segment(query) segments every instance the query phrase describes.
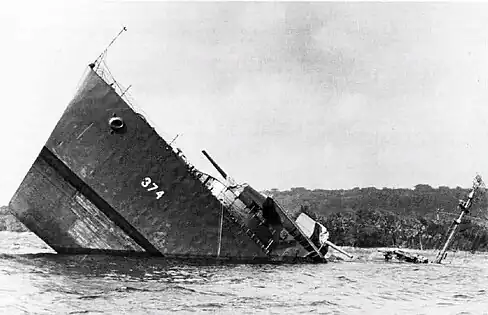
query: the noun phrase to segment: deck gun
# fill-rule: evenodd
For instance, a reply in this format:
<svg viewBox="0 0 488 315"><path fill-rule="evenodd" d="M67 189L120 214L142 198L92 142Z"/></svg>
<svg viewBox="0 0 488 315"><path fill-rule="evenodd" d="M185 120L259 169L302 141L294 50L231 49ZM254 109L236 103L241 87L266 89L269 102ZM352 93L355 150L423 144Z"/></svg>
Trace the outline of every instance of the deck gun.
<svg viewBox="0 0 488 315"><path fill-rule="evenodd" d="M327 246L332 248L351 259L354 257L341 249L336 245L328 240L327 240L321 245L317 244L313 244L312 240L310 239L311 235L307 235L297 221L293 220L272 198L264 195L248 185L244 185L243 190L237 193L240 200L250 208L254 208L252 204L262 206L263 215L268 223L278 230L280 230L284 227L289 231L300 230L300 232L296 232L309 239L306 240L295 234L295 238L301 239L301 244L312 249L309 254L314 255L321 252L322 247ZM215 162L205 150L201 150L204 155L226 181L230 184L228 188L229 189L237 188L238 186L234 180ZM276 238L275 241L279 241Z"/></svg>
<svg viewBox="0 0 488 315"><path fill-rule="evenodd" d="M215 162L205 150L202 150L203 155L204 155L215 168L225 180L229 183L231 187L234 186L236 186L236 183L234 179L227 175L223 169Z"/></svg>

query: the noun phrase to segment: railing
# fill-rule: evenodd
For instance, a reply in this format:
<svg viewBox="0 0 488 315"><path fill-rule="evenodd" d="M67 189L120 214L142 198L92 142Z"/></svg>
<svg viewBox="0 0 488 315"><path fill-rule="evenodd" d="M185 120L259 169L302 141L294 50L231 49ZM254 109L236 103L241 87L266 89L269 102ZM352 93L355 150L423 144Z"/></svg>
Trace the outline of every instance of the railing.
<svg viewBox="0 0 488 315"><path fill-rule="evenodd" d="M116 80L114 76L110 71L108 67L103 58L93 65L93 69L97 74L107 85L111 86L116 94L137 114L152 128L155 130L158 135L163 135L164 133L162 129L153 121L150 119L148 114L140 107L135 104L136 102L128 91L128 88L125 88L121 83ZM171 143L167 143L172 149L175 154L182 154L181 150L175 147ZM185 157L183 156L186 163L189 164Z"/></svg>

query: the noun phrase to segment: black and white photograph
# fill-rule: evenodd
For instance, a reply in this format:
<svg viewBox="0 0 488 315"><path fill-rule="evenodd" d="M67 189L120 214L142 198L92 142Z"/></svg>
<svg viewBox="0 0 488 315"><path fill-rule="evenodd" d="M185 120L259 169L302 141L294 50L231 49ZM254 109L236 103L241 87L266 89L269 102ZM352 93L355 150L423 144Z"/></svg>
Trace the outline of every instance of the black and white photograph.
<svg viewBox="0 0 488 315"><path fill-rule="evenodd" d="M3 1L0 10L0 92L0 314L315 314L488 315L488 192L485 182L488 175L488 2L392 1L93 1Z"/></svg>

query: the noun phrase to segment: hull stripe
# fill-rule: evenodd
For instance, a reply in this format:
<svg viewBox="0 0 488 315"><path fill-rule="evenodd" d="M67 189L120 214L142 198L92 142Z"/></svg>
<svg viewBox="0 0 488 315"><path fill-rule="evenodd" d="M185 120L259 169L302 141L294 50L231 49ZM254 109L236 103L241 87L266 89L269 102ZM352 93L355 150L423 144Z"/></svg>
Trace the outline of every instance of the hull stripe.
<svg viewBox="0 0 488 315"><path fill-rule="evenodd" d="M78 191L82 194L89 200L102 212L148 253L158 256L162 256L162 253L155 247L140 233L122 216L79 177L53 153L48 148L44 146L41 151L40 156L43 159L52 167L68 182Z"/></svg>

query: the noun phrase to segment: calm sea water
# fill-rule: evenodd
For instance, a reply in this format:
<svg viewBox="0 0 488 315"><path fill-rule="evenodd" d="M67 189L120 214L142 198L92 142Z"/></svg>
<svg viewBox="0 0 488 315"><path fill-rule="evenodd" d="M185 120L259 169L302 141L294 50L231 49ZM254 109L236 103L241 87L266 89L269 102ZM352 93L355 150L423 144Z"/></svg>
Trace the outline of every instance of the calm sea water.
<svg viewBox="0 0 488 315"><path fill-rule="evenodd" d="M320 265L258 265L198 266L166 262L160 259L130 259L118 257L88 256L61 256L53 254L46 245L31 233L0 232L0 314L167 314L171 313L228 314L488 314L488 255L481 253L476 254L462 253L451 254L444 265L417 265L395 262L386 264L377 250L350 250L357 257L351 261L341 261ZM433 253L424 251L425 256L432 257Z"/></svg>

